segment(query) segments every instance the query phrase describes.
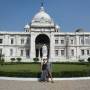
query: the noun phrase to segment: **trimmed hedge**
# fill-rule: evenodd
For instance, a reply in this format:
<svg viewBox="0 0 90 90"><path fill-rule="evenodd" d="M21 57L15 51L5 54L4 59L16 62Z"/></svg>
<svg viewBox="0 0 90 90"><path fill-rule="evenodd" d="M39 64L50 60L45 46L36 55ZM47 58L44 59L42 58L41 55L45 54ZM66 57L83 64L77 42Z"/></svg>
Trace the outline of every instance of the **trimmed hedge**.
<svg viewBox="0 0 90 90"><path fill-rule="evenodd" d="M88 71L62 71L64 72L59 73L61 72L54 72L52 73L53 77L85 77L90 76L90 72Z"/></svg>
<svg viewBox="0 0 90 90"><path fill-rule="evenodd" d="M6 72L0 71L0 76L15 77L36 77L40 78L41 73L39 72L24 72L26 71L18 72Z"/></svg>
<svg viewBox="0 0 90 90"><path fill-rule="evenodd" d="M61 72L52 72L52 76L55 77L83 77L90 76L90 71L63 71ZM24 71L18 72L6 72L0 71L0 76L4 76L13 77L35 77L40 78L41 74L41 72L28 72Z"/></svg>
<svg viewBox="0 0 90 90"><path fill-rule="evenodd" d="M86 62L52 62L52 64L69 64L74 65L72 64L77 65L85 65L90 64L90 63Z"/></svg>
<svg viewBox="0 0 90 90"><path fill-rule="evenodd" d="M21 64L19 65L26 64L42 64L39 62L19 62L21 63L16 62L10 63L12 62L4 62L5 65L16 65Z"/></svg>
<svg viewBox="0 0 90 90"><path fill-rule="evenodd" d="M86 62L52 62L52 64L64 64L68 65L67 64L71 65L75 64L73 65L90 65L90 63ZM4 62L5 65L10 65L23 64L41 64L41 62L19 62L21 63L16 62L10 63L12 62Z"/></svg>

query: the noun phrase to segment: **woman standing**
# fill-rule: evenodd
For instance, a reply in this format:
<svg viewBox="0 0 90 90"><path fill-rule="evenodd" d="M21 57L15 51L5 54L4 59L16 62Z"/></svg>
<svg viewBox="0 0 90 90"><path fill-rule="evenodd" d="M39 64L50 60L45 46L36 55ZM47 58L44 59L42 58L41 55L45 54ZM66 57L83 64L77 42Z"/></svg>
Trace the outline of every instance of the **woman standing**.
<svg viewBox="0 0 90 90"><path fill-rule="evenodd" d="M43 59L43 62L41 64L41 71L42 69L41 73L42 71L40 81L46 81L47 79L47 60Z"/></svg>

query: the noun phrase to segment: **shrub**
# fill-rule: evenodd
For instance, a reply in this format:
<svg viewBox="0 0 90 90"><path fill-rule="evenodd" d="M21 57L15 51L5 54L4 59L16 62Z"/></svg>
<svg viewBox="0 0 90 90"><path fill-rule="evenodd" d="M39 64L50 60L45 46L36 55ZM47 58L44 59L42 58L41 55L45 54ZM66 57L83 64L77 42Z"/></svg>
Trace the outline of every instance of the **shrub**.
<svg viewBox="0 0 90 90"><path fill-rule="evenodd" d="M19 63L22 59L23 58L16 58L16 59Z"/></svg>
<svg viewBox="0 0 90 90"><path fill-rule="evenodd" d="M2 56L0 53L0 61L2 57Z"/></svg>
<svg viewBox="0 0 90 90"><path fill-rule="evenodd" d="M37 58L33 58L34 63L35 62L38 62L40 60Z"/></svg>
<svg viewBox="0 0 90 90"><path fill-rule="evenodd" d="M11 58L11 62L14 62L15 60L15 58Z"/></svg>
<svg viewBox="0 0 90 90"><path fill-rule="evenodd" d="M0 64L3 65L4 65L5 60L4 59L4 55L0 54Z"/></svg>
<svg viewBox="0 0 90 90"><path fill-rule="evenodd" d="M89 62L90 62L90 57L86 60Z"/></svg>
<svg viewBox="0 0 90 90"><path fill-rule="evenodd" d="M84 62L84 59L80 59L79 62Z"/></svg>
<svg viewBox="0 0 90 90"><path fill-rule="evenodd" d="M0 60L1 66L2 64L3 66L5 61L3 57L1 61Z"/></svg>

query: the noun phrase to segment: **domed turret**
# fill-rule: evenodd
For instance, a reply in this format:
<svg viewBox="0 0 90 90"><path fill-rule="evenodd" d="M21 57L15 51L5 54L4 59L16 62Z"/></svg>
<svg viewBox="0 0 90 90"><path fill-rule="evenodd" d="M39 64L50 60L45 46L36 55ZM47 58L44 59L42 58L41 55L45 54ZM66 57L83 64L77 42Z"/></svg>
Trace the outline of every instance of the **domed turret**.
<svg viewBox="0 0 90 90"><path fill-rule="evenodd" d="M84 32L84 29L80 28L75 31L76 32Z"/></svg>
<svg viewBox="0 0 90 90"><path fill-rule="evenodd" d="M29 29L30 28L29 24L26 24L24 28L27 29L25 28Z"/></svg>
<svg viewBox="0 0 90 90"><path fill-rule="evenodd" d="M60 29L60 26L58 25L55 26L57 33Z"/></svg>
<svg viewBox="0 0 90 90"><path fill-rule="evenodd" d="M29 32L30 28L30 25L28 24L26 24L24 28L25 32Z"/></svg>

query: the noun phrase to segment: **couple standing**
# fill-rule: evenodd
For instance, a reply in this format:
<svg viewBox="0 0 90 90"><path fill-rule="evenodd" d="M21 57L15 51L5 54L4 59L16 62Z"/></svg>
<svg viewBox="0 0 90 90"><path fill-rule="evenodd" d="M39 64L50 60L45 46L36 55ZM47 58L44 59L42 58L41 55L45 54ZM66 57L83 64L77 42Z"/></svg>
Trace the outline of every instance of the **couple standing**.
<svg viewBox="0 0 90 90"><path fill-rule="evenodd" d="M41 68L42 72L41 70L42 74L41 72L41 77L40 81L45 81L49 82L49 78L51 78L51 82L53 83L52 75L51 70L52 67L50 61L49 63L47 59L43 59L43 62L41 64Z"/></svg>
<svg viewBox="0 0 90 90"><path fill-rule="evenodd" d="M49 78L51 78L51 82L53 82L52 77L51 70L52 66L51 68L51 64L52 63L48 62L47 58L48 50L46 45L44 44L42 48L42 58L43 60L41 64L41 71L42 69L41 73L42 71L41 76L41 81L49 81Z"/></svg>

